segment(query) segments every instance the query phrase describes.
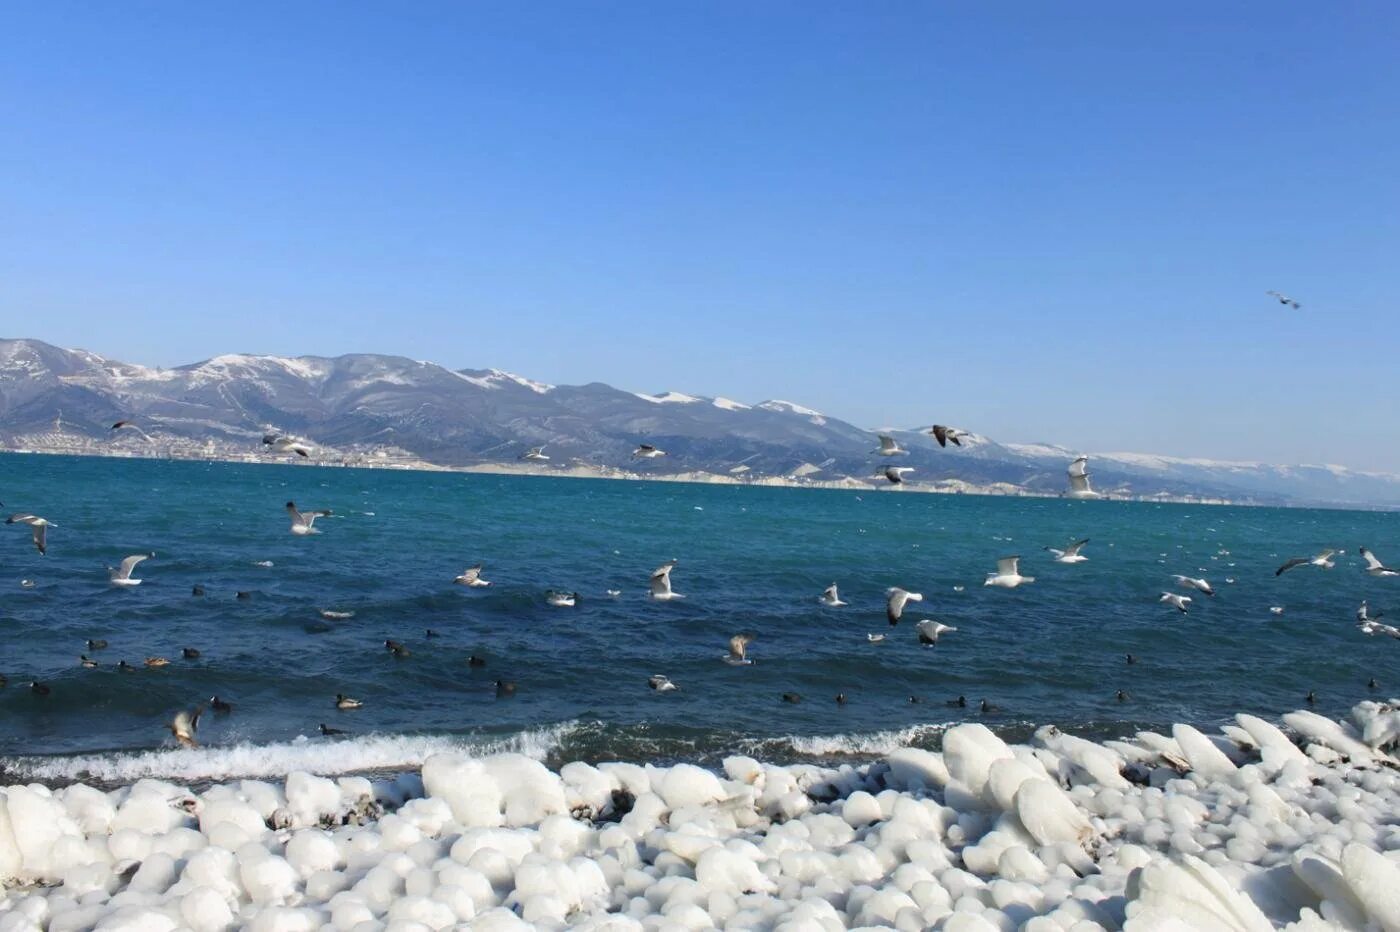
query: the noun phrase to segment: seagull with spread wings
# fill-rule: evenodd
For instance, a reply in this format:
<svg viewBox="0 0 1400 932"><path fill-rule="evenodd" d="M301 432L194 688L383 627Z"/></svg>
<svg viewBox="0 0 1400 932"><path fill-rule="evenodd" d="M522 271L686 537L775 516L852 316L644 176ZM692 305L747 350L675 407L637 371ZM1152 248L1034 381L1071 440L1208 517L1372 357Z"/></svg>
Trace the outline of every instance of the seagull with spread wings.
<svg viewBox="0 0 1400 932"><path fill-rule="evenodd" d="M1275 575L1280 576L1285 572L1294 568L1304 566L1316 566L1325 569L1332 569L1335 565L1335 557L1344 553L1342 550L1328 549L1313 557L1296 557L1290 559L1277 569Z"/></svg>
<svg viewBox="0 0 1400 932"><path fill-rule="evenodd" d="M1048 552L1053 553L1055 562L1068 564L1085 562L1088 558L1081 555L1082 548L1089 543L1089 539L1083 539L1068 544L1063 550L1050 547L1043 548Z"/></svg>
<svg viewBox="0 0 1400 932"><path fill-rule="evenodd" d="M686 598L672 590L670 575L672 570L677 564L677 560L671 560L663 564L653 571L650 578L650 598L658 600L673 600Z"/></svg>
<svg viewBox="0 0 1400 932"><path fill-rule="evenodd" d="M1361 547L1359 553L1367 565L1366 572L1370 575L1378 577L1393 577L1400 576L1400 570L1385 566L1367 547Z"/></svg>
<svg viewBox="0 0 1400 932"><path fill-rule="evenodd" d="M32 514L22 513L13 515L6 519L6 524L25 524L31 527L33 542L40 555L46 555L46 536L48 527L58 527L44 518Z"/></svg>
<svg viewBox="0 0 1400 932"><path fill-rule="evenodd" d="M909 451L901 447L892 435L884 434L877 434L879 445L877 449L871 452L877 453L882 456L892 456L907 455Z"/></svg>
<svg viewBox="0 0 1400 932"><path fill-rule="evenodd" d="M299 511L294 502L288 501L285 506L291 520L290 532L295 535L301 536L321 533L314 529L314 522L319 517L327 517L333 515L330 509L314 511Z"/></svg>
<svg viewBox="0 0 1400 932"><path fill-rule="evenodd" d="M1000 558L997 562L997 570L993 573L989 573L984 581L984 586L992 586L1004 588L1015 588L1023 584L1035 582L1035 577L1022 576L1019 571L1019 556L1009 556Z"/></svg>
<svg viewBox="0 0 1400 932"><path fill-rule="evenodd" d="M131 578L132 573L137 564L155 555L153 554L137 554L125 557L118 567L107 567L111 584L115 586L129 587L140 585L143 580Z"/></svg>
<svg viewBox="0 0 1400 932"><path fill-rule="evenodd" d="M892 587L887 590L887 620L890 626L898 625L906 604L911 601L922 601L924 596L920 593L913 592L897 587Z"/></svg>
<svg viewBox="0 0 1400 932"><path fill-rule="evenodd" d="M950 441L956 446L963 446L960 438L968 436L968 432L960 429L943 425L933 425L927 433L934 436L940 446L945 448Z"/></svg>

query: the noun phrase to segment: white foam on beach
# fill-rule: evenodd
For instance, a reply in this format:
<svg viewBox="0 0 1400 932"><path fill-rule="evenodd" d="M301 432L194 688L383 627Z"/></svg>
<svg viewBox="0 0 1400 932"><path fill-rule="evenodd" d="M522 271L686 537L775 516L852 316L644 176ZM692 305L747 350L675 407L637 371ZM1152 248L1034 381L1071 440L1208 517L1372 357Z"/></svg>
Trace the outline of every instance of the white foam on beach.
<svg viewBox="0 0 1400 932"><path fill-rule="evenodd" d="M926 744L957 722L913 725L905 728L862 733L822 735L789 735L774 739L765 739L752 742L753 750L771 752L777 748L786 747L796 754L820 758L846 756L881 756L901 748Z"/></svg>
<svg viewBox="0 0 1400 932"><path fill-rule="evenodd" d="M479 754L517 753L541 761L579 726L573 721L499 737L408 735L367 735L338 740L302 736L290 741L263 745L241 743L230 746L211 746L86 755L0 758L0 771L30 780L58 782L90 780L108 783L125 783L150 778L195 782L280 776L299 770L323 776L362 772L418 769L433 754L453 752Z"/></svg>

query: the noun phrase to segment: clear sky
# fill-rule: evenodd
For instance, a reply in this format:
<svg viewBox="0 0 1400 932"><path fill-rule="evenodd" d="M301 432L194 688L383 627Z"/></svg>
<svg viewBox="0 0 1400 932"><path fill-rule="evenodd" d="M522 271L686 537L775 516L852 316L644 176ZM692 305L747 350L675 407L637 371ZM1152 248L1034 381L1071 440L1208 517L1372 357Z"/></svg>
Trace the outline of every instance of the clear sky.
<svg viewBox="0 0 1400 932"><path fill-rule="evenodd" d="M949 423L1006 440L1048 440L1080 448L1400 469L1400 3L847 2L35 3L0 6L0 331L161 366L229 353L391 352L459 367L501 367L547 381L797 401L866 426ZM1297 296L1302 313L1271 303L1268 288Z"/></svg>

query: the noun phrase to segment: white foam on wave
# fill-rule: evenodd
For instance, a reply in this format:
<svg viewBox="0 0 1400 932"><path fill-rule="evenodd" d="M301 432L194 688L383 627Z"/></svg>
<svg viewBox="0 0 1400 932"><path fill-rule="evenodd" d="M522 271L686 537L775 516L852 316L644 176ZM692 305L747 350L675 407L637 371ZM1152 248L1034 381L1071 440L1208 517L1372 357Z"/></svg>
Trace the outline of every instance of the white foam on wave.
<svg viewBox="0 0 1400 932"><path fill-rule="evenodd" d="M900 748L921 745L940 735L958 722L913 725L905 728L862 733L825 735L790 735L775 739L764 739L753 742L756 749L768 752L776 745L789 748L797 754L814 757L856 756L882 756Z"/></svg>
<svg viewBox="0 0 1400 932"><path fill-rule="evenodd" d="M109 783L129 783L148 778L193 782L245 778L280 778L297 770L325 776L372 771L417 770L432 755L445 752L480 754L518 753L541 761L579 726L573 721L537 729L499 736L367 735L337 741L301 736L290 741L261 745L242 743L231 745L65 756L0 758L0 771L29 780L50 781L82 780Z"/></svg>

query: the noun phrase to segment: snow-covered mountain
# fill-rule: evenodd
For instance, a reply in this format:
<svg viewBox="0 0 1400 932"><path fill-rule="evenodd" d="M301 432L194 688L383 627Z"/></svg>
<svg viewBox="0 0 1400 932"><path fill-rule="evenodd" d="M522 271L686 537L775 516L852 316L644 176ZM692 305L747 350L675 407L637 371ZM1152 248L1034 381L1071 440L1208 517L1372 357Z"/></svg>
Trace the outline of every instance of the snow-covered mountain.
<svg viewBox="0 0 1400 932"><path fill-rule="evenodd" d="M112 360L81 350L66 350L35 340L0 340L0 446L31 446L61 418L64 432L105 439L116 419L135 419L152 436L254 450L267 429L294 433L329 448L397 447L430 462L451 465L511 461L531 446L545 445L554 465L575 461L652 472L705 471L726 475L742 465L749 476L870 477L878 465L872 432L793 402L774 399L751 404L672 391L642 395L600 383L557 387L496 369L458 370L396 356L359 353L339 357L224 355L186 366L158 369ZM1265 502L1400 506L1400 477L1329 466L1278 466L1120 453L1092 454L1095 488L1122 496L1195 495ZM979 485L1003 483L1033 491L1052 492L1064 489L1066 464L1080 452L1049 444L1000 443L973 434L961 448L942 449L923 431L896 431L916 481L960 480ZM659 445L669 456L637 463L630 453L640 441Z"/></svg>

